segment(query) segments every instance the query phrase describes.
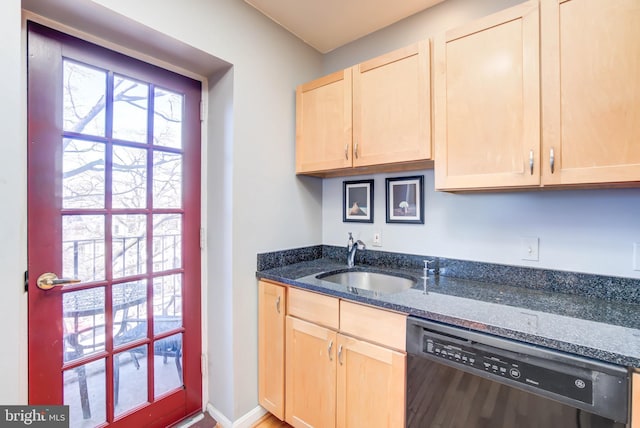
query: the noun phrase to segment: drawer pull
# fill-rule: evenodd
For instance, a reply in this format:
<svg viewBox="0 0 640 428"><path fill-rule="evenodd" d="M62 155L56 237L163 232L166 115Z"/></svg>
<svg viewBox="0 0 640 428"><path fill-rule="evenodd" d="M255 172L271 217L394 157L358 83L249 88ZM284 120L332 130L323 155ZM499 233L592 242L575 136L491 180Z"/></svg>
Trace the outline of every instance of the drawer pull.
<svg viewBox="0 0 640 428"><path fill-rule="evenodd" d="M534 169L534 154L533 150L530 150L529 163L530 171L530 175L533 175Z"/></svg>
<svg viewBox="0 0 640 428"><path fill-rule="evenodd" d="M277 312L277 313L281 313L280 308L281 296L278 296L276 300L275 305Z"/></svg>
<svg viewBox="0 0 640 428"><path fill-rule="evenodd" d="M328 347L328 352L329 360L332 361L333 361L332 352L333 344L333 340L331 340Z"/></svg>
<svg viewBox="0 0 640 428"><path fill-rule="evenodd" d="M343 345L340 345L338 349L338 361L340 365L343 365L342 356Z"/></svg>

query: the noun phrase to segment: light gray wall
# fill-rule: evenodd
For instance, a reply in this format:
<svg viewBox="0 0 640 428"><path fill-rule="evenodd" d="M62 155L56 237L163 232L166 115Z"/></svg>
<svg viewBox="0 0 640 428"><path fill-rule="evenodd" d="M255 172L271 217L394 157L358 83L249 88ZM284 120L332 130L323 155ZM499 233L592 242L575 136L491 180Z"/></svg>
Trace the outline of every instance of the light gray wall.
<svg viewBox="0 0 640 428"><path fill-rule="evenodd" d="M26 402L27 386L27 367L26 294L22 291L23 274L26 269L26 239L27 235L26 214L26 129L24 125L26 104L26 99L21 92L24 82L24 58L21 46L21 19L20 0L6 0L2 3L0 17L0 57L2 65L0 69L0 91L3 95L3 101L0 105L0 129L2 129L2 168L0 168L0 196L2 203L0 215L0 274L3 278L1 290L0 306L3 322L3 349L0 355L0 376L2 380L0 388L0 404L21 404Z"/></svg>
<svg viewBox="0 0 640 428"><path fill-rule="evenodd" d="M323 69L326 74L348 67L420 40L429 38L436 34L477 18L482 17L520 3L525 0L446 0L428 9L409 17L393 25L378 31L335 50L324 56L323 63Z"/></svg>
<svg viewBox="0 0 640 428"><path fill-rule="evenodd" d="M328 179L323 182L323 243L333 245L345 245L348 230L366 243L369 249L439 256L453 258L639 278L640 272L632 269L633 243L640 242L640 189L614 190L546 191L464 194L451 194L434 191L433 170L417 172L425 175L425 190L426 208L424 225L385 224L385 177L411 174L375 174L375 224L342 223L342 178ZM341 69L424 38L517 3L518 0L450 0L392 26L354 42L327 55L323 66L326 73ZM539 261L522 261L521 237L539 237ZM373 232L382 232L382 248L371 247Z"/></svg>
<svg viewBox="0 0 640 428"><path fill-rule="evenodd" d="M545 191L494 193L456 194L434 191L433 169L411 173L350 177L348 179L375 178L374 223L342 223L342 179L325 179L323 193L323 243L331 245L345 245L349 231L353 232L355 237L364 241L368 249L407 253L571 271L640 278L640 272L632 270L633 242L640 242L640 189L560 191ZM385 224L385 177L411 175L425 175L425 225ZM521 237L539 237L539 261L522 261ZM372 247L373 232L382 232L382 248Z"/></svg>

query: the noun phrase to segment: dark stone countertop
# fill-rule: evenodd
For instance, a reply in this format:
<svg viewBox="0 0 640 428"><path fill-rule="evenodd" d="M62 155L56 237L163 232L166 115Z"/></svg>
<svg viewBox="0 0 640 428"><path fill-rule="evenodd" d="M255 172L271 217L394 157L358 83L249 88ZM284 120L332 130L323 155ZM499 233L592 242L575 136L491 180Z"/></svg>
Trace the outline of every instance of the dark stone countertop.
<svg viewBox="0 0 640 428"><path fill-rule="evenodd" d="M356 268L399 273L415 277L418 281L412 289L393 294L380 294L358 289L356 295L344 286L314 278L318 273L335 270L346 269L346 264L338 262L335 258L314 253L302 261L289 264L260 265L256 276L260 279L272 280L305 289L405 313L427 319L520 341L624 366L640 368L640 304L629 303L579 295L483 282L435 274L431 274L427 281L421 279L423 269L416 269L415 265L398 269L361 265Z"/></svg>

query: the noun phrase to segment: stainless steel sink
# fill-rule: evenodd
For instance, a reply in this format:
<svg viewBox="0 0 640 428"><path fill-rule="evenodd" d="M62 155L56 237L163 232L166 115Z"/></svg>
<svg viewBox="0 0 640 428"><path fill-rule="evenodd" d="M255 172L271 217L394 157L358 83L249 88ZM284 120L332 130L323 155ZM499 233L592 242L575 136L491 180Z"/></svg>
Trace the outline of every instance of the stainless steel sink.
<svg viewBox="0 0 640 428"><path fill-rule="evenodd" d="M416 280L411 277L385 273L365 271L342 271L338 272L327 272L316 276L315 278L349 287L386 294L391 294L406 290L412 287L416 284Z"/></svg>

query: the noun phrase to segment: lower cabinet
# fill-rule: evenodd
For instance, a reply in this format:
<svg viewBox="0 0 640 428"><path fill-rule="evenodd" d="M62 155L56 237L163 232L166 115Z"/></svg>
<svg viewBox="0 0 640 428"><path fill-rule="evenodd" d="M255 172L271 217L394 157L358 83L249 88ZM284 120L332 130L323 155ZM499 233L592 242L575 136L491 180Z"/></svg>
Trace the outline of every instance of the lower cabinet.
<svg viewBox="0 0 640 428"><path fill-rule="evenodd" d="M341 428L354 427L405 427L405 395L406 355L402 353L361 340L338 334L338 340L337 401L337 427Z"/></svg>
<svg viewBox="0 0 640 428"><path fill-rule="evenodd" d="M631 424L631 428L640 428L640 372L636 372L632 374L632 397Z"/></svg>
<svg viewBox="0 0 640 428"><path fill-rule="evenodd" d="M286 287L263 281L259 281L259 306L258 310L259 328L258 340L259 384L259 402L262 406L281 420L285 418L284 409L285 403L284 399L285 339L285 329Z"/></svg>
<svg viewBox="0 0 640 428"><path fill-rule="evenodd" d="M321 427L332 428L336 426L336 351L337 333L327 328L289 316L286 316L286 391L285 420L294 427Z"/></svg>
<svg viewBox="0 0 640 428"><path fill-rule="evenodd" d="M403 315L281 285L260 281L259 287L259 403L278 418L283 419L280 403L284 404L284 420L294 427L341 428L370 426L394 428L405 426L406 355L404 351L405 319ZM277 311L277 301L284 307L286 289L287 316Z"/></svg>

